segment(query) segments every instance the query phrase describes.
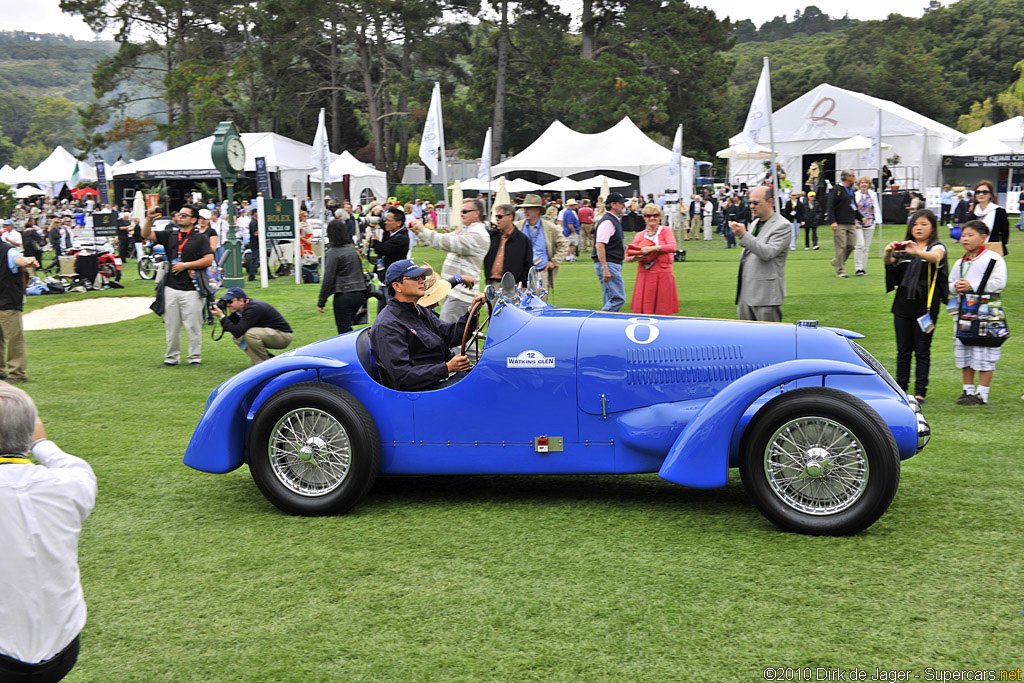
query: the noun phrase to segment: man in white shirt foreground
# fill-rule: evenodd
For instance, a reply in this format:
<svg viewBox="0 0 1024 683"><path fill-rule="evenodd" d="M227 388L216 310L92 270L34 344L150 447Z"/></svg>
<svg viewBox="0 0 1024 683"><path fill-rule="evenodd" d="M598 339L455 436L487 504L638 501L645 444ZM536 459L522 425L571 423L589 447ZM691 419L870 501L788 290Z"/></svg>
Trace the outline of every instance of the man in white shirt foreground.
<svg viewBox="0 0 1024 683"><path fill-rule="evenodd" d="M32 399L21 390L0 381L0 521L0 661L0 681L60 681L77 662L80 633L87 617L78 568L78 543L82 525L94 506L97 490L96 477L87 462L64 452L47 437ZM25 454L30 450L41 465L32 464Z"/></svg>

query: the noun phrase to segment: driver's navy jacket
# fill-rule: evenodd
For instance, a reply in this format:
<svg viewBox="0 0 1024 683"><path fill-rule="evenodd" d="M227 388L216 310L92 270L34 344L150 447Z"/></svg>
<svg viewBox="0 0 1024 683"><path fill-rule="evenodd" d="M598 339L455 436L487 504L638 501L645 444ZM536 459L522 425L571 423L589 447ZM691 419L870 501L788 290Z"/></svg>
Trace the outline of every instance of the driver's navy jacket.
<svg viewBox="0 0 1024 683"><path fill-rule="evenodd" d="M453 357L449 348L460 344L469 311L456 322L447 323L440 320L437 315L416 304L392 299L378 315L370 331L371 343L378 364L389 374L394 390L413 391L427 389L448 378L449 373L446 363Z"/></svg>

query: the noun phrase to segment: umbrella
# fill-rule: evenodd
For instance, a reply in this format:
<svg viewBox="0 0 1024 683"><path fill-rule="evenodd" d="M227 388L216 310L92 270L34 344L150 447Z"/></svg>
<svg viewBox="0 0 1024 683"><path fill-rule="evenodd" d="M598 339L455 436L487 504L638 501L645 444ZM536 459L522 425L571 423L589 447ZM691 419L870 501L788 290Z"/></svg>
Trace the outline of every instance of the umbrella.
<svg viewBox="0 0 1024 683"><path fill-rule="evenodd" d="M870 150L872 146L872 139L862 135L856 135L839 142L823 151L824 154L832 154L844 152L853 152ZM891 149L892 145L882 142L881 149Z"/></svg>
<svg viewBox="0 0 1024 683"><path fill-rule="evenodd" d="M743 145L739 144L720 151L715 154L719 158L743 160L747 160L752 159L757 160L770 159L771 155L771 150L763 145L756 145L752 150Z"/></svg>
<svg viewBox="0 0 1024 683"><path fill-rule="evenodd" d="M592 189L602 188L604 194L607 194L608 188L617 187L626 187L631 185L630 181L625 181L603 175L598 176L579 181L583 183L590 183L589 188Z"/></svg>
<svg viewBox="0 0 1024 683"><path fill-rule="evenodd" d="M22 199L42 195L45 193L32 185L26 185L18 188L14 193L15 198Z"/></svg>
<svg viewBox="0 0 1024 683"><path fill-rule="evenodd" d="M477 191L482 190L484 186L478 178L471 178L464 181L456 181L447 188L453 191L457 184L461 184L461 190L473 190Z"/></svg>
<svg viewBox="0 0 1024 683"><path fill-rule="evenodd" d="M505 178L498 178L498 187L494 202L494 206L502 205L511 203L510 197ZM492 222L496 222L493 213L493 206L492 209Z"/></svg>
<svg viewBox="0 0 1024 683"><path fill-rule="evenodd" d="M570 191L584 191L592 188L587 183L574 180L568 177L564 177L540 187L542 190L563 192Z"/></svg>
<svg viewBox="0 0 1024 683"><path fill-rule="evenodd" d="M142 192L137 190L134 195L134 201L132 211L132 215L141 226L144 221L146 213L145 201Z"/></svg>
<svg viewBox="0 0 1024 683"><path fill-rule="evenodd" d="M450 219L449 220L449 229L453 231L462 227L461 213L460 213L463 202L463 189L460 181L456 181L453 185L452 194L452 202L450 207L448 207Z"/></svg>
<svg viewBox="0 0 1024 683"><path fill-rule="evenodd" d="M75 189L71 190L72 196L78 199L88 195L93 195L98 196L99 194L98 190L90 187Z"/></svg>
<svg viewBox="0 0 1024 683"><path fill-rule="evenodd" d="M530 192L539 189L540 185L524 179L514 179L506 182L506 189L510 192Z"/></svg>

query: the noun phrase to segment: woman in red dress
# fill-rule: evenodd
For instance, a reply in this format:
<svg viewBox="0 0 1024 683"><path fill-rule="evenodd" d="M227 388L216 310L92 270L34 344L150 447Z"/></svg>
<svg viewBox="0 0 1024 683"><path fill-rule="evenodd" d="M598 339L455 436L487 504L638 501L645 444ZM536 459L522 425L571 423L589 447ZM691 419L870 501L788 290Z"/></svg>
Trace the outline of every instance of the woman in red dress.
<svg viewBox="0 0 1024 683"><path fill-rule="evenodd" d="M630 309L635 313L662 315L671 315L679 312L678 297L673 271L673 256L676 249L676 243L672 230L667 226L661 225L662 212L657 204L647 204L642 211L646 229L637 233L635 238L627 250L625 261L638 261L638 272Z"/></svg>

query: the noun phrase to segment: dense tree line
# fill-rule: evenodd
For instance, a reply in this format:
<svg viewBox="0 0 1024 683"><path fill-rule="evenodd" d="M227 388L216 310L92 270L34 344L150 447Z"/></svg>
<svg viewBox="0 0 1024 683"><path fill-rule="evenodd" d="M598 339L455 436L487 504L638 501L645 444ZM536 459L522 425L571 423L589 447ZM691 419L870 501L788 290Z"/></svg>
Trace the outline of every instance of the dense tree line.
<svg viewBox="0 0 1024 683"><path fill-rule="evenodd" d="M0 89L0 157L29 159L57 138L86 154L130 143L144 147L154 138L175 146L209 135L218 121L231 118L245 131L267 130L311 141L319 108L326 108L332 149L351 151L399 180L407 162L415 157L433 82L441 83L448 147L465 156L478 156L486 129L493 126L493 158L522 150L555 119L584 132L600 131L628 114L646 133L667 146L678 123L684 125L684 152L708 159L741 127L765 54L771 58L774 107L778 109L823 81L890 100L967 131L1024 111L1024 0L962 0L944 8L935 0L920 19L892 15L878 22L829 17L816 6L761 24L720 20L712 10L690 6L683 0L582 0L571 15L547 0L191 0L62 0L61 7L116 35L115 51L99 62L91 61L93 102L78 109L80 123L66 124L67 101L20 98ZM81 66L84 60L53 53L54 46L1 34L0 48L17 47L18 62L0 62L0 80L7 74L25 85L31 78L21 72L32 62Z"/></svg>

